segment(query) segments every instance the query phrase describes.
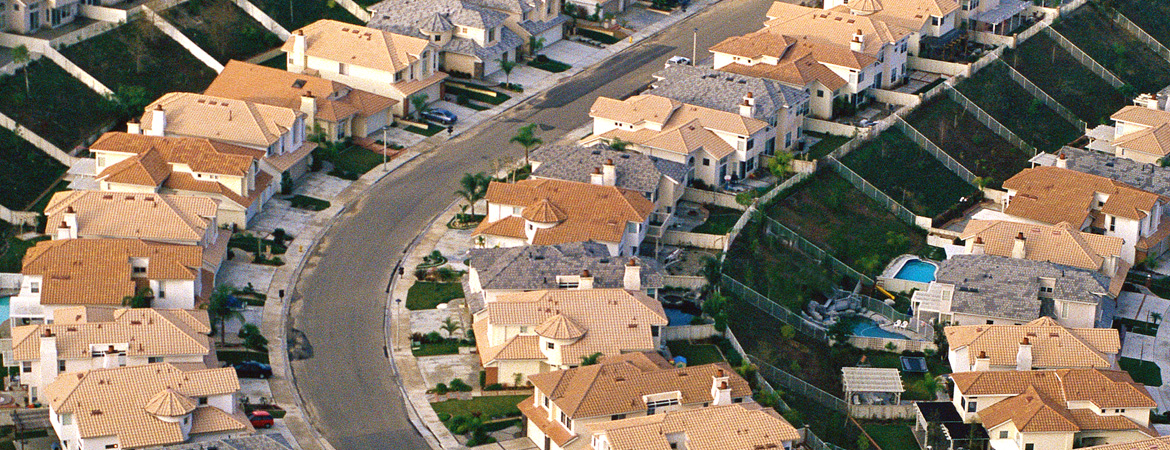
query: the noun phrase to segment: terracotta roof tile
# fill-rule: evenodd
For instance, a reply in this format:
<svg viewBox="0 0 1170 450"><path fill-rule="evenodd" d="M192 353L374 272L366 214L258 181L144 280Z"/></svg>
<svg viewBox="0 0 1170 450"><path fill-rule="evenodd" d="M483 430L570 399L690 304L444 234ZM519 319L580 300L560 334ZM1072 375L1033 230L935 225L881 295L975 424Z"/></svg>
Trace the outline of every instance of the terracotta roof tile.
<svg viewBox="0 0 1170 450"><path fill-rule="evenodd" d="M1115 329L1099 328L1071 328L1060 325L1050 318L1043 317L1023 325L987 325L947 326L944 331L950 348L955 350L967 347L968 364L973 364L978 355L985 353L990 359L991 366L1015 366L1020 345L1026 337L1032 349L1032 366L1045 369L1060 368L1096 368L1107 369L1112 367L1114 358L1120 350L1119 332Z"/></svg>
<svg viewBox="0 0 1170 450"><path fill-rule="evenodd" d="M40 242L28 250L23 260L22 273L26 275L39 275L43 276L40 300L41 304L71 304L120 305L124 296L135 295L135 284L132 274L130 258L137 257L149 258L149 263L145 276L150 279L195 279L202 264L202 249L195 246L161 244L132 239L68 239Z"/></svg>
<svg viewBox="0 0 1170 450"><path fill-rule="evenodd" d="M540 215L543 219L565 216L554 227L537 229L531 243L535 245L547 245L594 240L605 242L620 242L625 231L627 222L643 223L654 208L654 204L639 193L614 187L551 179L532 179L511 183L491 182L486 197L489 203L522 207L526 210L530 207L542 208L538 205L547 201L548 205ZM523 219L511 216L494 222L483 221L474 232L473 236L485 234L524 238Z"/></svg>
<svg viewBox="0 0 1170 450"><path fill-rule="evenodd" d="M218 205L214 200L204 197L152 193L148 194L118 193L99 191L63 191L54 194L45 209L48 224L60 224L70 208L76 216L78 237L134 238L163 241L199 242L218 213Z"/></svg>
<svg viewBox="0 0 1170 450"><path fill-rule="evenodd" d="M1095 192L1109 195L1108 199L1099 210L1103 213L1134 220L1144 218L1157 202L1165 200L1161 196L1132 187L1124 183L1095 175L1054 167L1043 166L1023 170L1003 183L1004 188L1016 191L1004 212L1009 215L1050 224L1065 222L1079 226L1088 219L1095 206Z"/></svg>
<svg viewBox="0 0 1170 450"><path fill-rule="evenodd" d="M685 410L670 411L662 414L631 418L591 425L594 436L605 435L613 450L669 450L673 447L666 437L681 432L689 450L761 449L781 449L791 446L784 444L799 440L801 436L795 428L771 409L750 409L741 403Z"/></svg>
<svg viewBox="0 0 1170 450"><path fill-rule="evenodd" d="M1025 257L1034 260L1046 261L1091 270L1100 270L1105 259L1111 257L1121 255L1123 240L1119 237L1099 235L1080 231L1066 222L1061 222L1054 225L1039 225L997 220L970 220L960 237L962 240L981 239L984 245L984 253L999 256L1011 256L1016 237L1023 233L1025 240Z"/></svg>
<svg viewBox="0 0 1170 450"><path fill-rule="evenodd" d="M336 122L355 116L365 117L385 112L399 101L361 90L354 89L344 84L305 74L294 73L274 68L232 60L225 65L224 69L204 92L206 95L247 101L300 110L303 96L312 95L316 100L317 119L332 122Z"/></svg>
<svg viewBox="0 0 1170 450"><path fill-rule="evenodd" d="M119 308L77 307L60 309L54 312L55 323L13 327L12 356L15 361L34 361L40 359L41 336L50 331L55 337L57 353L61 359L80 359L91 358L92 352L105 349L105 345L126 344L126 355L143 357L190 355L206 355L211 353L213 346L208 335L211 331L206 310L170 310L146 308L137 309ZM93 311L103 311L102 317L90 317Z"/></svg>
<svg viewBox="0 0 1170 450"><path fill-rule="evenodd" d="M320 20L293 32L305 35L307 55L318 58L372 68L393 73L404 69L417 60L430 44L426 39L387 32L378 29L355 25L332 20ZM281 49L287 53L292 52L294 39L289 39Z"/></svg>

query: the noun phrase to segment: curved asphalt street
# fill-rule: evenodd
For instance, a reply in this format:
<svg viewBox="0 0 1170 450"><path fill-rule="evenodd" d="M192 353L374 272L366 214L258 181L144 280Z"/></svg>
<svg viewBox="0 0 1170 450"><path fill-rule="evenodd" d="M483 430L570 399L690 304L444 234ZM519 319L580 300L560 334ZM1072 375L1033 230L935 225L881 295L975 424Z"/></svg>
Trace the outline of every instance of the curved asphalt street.
<svg viewBox="0 0 1170 450"><path fill-rule="evenodd" d="M313 350L312 358L292 362L297 384L313 424L337 450L376 449L427 449L427 444L407 419L404 402L384 353L383 315L390 272L414 237L453 201L459 178L465 173L492 172L496 160L514 161L523 155L520 147L507 141L525 123L540 123L540 137L548 143L587 123L590 104L599 96L622 98L644 87L668 57L676 54L690 56L693 28L698 26L698 47L703 50L724 38L759 30L771 0L724 0L699 14L629 48L606 61L435 148L429 150L380 181L338 217L307 262L297 287L299 298L290 305L290 326L304 333Z"/></svg>

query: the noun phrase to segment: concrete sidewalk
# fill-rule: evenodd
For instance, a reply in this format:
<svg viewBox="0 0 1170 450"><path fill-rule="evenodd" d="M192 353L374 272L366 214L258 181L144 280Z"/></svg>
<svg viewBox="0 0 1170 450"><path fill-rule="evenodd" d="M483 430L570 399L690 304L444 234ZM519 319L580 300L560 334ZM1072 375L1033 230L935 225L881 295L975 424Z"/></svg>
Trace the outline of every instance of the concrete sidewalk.
<svg viewBox="0 0 1170 450"><path fill-rule="evenodd" d="M1170 386L1165 383L1170 380L1170 326L1165 326L1164 318L1155 336L1149 336L1131 332L1126 334L1120 354L1121 357L1153 362L1159 366L1163 382L1162 386L1145 386L1157 404L1159 412L1170 411ZM1152 321L1151 313L1161 314L1163 318L1170 317L1170 300L1156 296L1143 286L1137 286L1141 293L1124 292L1118 298L1117 317L1125 318L1148 322Z"/></svg>

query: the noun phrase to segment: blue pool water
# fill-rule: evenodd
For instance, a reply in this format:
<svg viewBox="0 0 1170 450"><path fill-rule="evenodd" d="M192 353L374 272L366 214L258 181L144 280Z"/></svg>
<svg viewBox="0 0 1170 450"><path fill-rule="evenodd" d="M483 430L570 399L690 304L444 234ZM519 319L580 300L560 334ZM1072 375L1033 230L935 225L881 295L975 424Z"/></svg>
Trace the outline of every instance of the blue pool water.
<svg viewBox="0 0 1170 450"><path fill-rule="evenodd" d="M694 315L684 312L678 309L668 307L663 309L668 317L668 326L690 325Z"/></svg>
<svg viewBox="0 0 1170 450"><path fill-rule="evenodd" d="M867 319L861 319L854 328L853 333L855 336L894 339L906 339L906 336L891 332L881 329L874 321Z"/></svg>
<svg viewBox="0 0 1170 450"><path fill-rule="evenodd" d="M0 323L8 319L10 315L10 297L0 297Z"/></svg>
<svg viewBox="0 0 1170 450"><path fill-rule="evenodd" d="M936 268L934 265L920 260L914 259L905 262L894 278L927 283L934 281Z"/></svg>

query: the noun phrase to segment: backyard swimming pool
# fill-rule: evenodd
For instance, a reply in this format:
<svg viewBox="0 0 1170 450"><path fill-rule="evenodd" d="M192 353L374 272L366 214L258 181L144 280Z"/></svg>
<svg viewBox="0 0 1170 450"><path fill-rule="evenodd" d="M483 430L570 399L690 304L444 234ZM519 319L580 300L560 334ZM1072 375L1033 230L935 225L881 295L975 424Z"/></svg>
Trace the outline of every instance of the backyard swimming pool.
<svg viewBox="0 0 1170 450"><path fill-rule="evenodd" d="M877 323L869 319L865 319L863 318L856 324L853 330L854 335L862 337L868 337L892 339L907 339L906 336L896 333L890 332L880 328Z"/></svg>
<svg viewBox="0 0 1170 450"><path fill-rule="evenodd" d="M925 283L929 283L934 281L937 268L934 264L917 259L912 259L905 262L895 275L894 278Z"/></svg>
<svg viewBox="0 0 1170 450"><path fill-rule="evenodd" d="M0 297L0 323L8 319L10 315L10 297Z"/></svg>

